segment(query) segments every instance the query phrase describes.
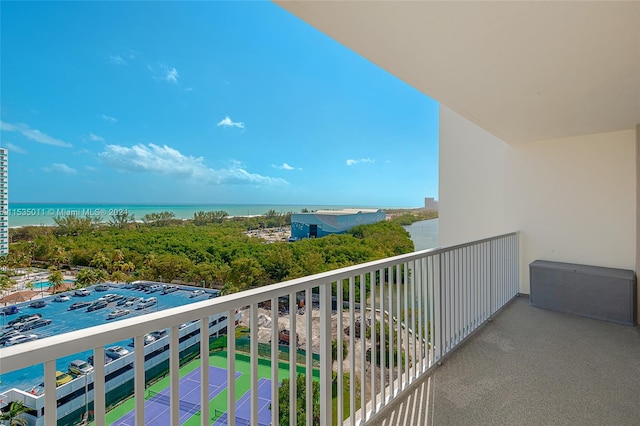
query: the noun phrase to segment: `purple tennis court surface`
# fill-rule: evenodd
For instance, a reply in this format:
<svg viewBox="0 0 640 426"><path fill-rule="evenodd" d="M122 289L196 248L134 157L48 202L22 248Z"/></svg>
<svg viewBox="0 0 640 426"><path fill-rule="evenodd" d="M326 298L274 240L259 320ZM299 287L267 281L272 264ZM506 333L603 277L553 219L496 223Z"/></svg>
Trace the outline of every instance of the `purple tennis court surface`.
<svg viewBox="0 0 640 426"><path fill-rule="evenodd" d="M271 412L270 408L271 400L271 379L261 378L258 381L258 426L267 426L271 424ZM236 424L242 426L251 425L251 392L249 389L236 403ZM211 426L226 426L228 423L228 412L224 412Z"/></svg>
<svg viewBox="0 0 640 426"><path fill-rule="evenodd" d="M180 425L188 419L200 410L200 366L180 379L179 385L180 391ZM170 389L169 387L150 397L145 403L145 426L170 426L170 409L169 405L170 397ZM213 398L227 387L227 370L218 367L210 366L209 401ZM135 426L135 409L134 409L113 423L113 425L120 426ZM242 373L236 372L236 380Z"/></svg>

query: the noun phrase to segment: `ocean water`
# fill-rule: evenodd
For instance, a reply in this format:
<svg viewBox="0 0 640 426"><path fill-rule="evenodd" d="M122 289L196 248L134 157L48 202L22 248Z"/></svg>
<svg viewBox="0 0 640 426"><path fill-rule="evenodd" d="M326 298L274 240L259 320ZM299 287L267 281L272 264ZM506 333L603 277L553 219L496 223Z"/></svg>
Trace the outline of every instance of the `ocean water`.
<svg viewBox="0 0 640 426"><path fill-rule="evenodd" d="M252 216L265 214L268 210L274 210L279 213L300 212L305 208L311 211L321 209L366 208L388 208L384 206L361 206L325 205L239 204L161 204L156 205L136 204L56 204L22 203L10 203L8 210L9 227L13 227L33 225L54 225L53 217L72 215L80 217L84 217L88 215L92 217L99 217L106 222L115 214L125 212L134 215L135 220L141 220L147 214L168 211L173 212L178 219L191 219L197 211L225 211L231 216Z"/></svg>

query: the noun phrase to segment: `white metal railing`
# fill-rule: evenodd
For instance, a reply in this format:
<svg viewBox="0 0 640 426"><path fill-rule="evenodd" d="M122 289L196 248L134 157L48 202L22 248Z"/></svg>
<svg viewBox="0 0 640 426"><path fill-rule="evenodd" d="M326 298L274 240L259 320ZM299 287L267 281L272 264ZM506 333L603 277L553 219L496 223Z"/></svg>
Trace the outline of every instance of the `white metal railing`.
<svg viewBox="0 0 640 426"><path fill-rule="evenodd" d="M518 293L518 235L514 233L452 247L425 250L280 283L90 328L82 333L68 333L0 349L0 372L5 373L44 362L44 417L46 426L57 423L56 386L56 359L91 349L94 355L94 421L97 426L105 425L105 380L104 347L116 341L134 338L134 388L136 425L144 425L145 415L144 334L160 329L170 328L169 344L170 414L172 425L179 425L179 325L200 319L200 336L209 333L208 318L220 313L234 319L238 310L248 316L251 327L249 333L251 424L258 425L258 312L269 312L272 320L268 330L271 343L271 424L279 424L278 383L280 323L289 331L289 342L304 351L289 350L289 363L304 368L307 373L316 368L318 374L305 374L306 404L304 412L290 414L290 425L297 425L296 415L306 416L306 424L331 425L334 418L343 419L354 425L366 422ZM236 425L235 401L236 339L227 339L227 417L229 425ZM200 386L201 424L211 425L208 386ZM297 407L296 368L289 368L290 389L289 407ZM202 367L209 366L209 344L199 344ZM346 344L348 351L344 361L332 360L333 339L340 359ZM201 368L200 383L209 383L209 369ZM337 387L337 413L332 412L332 390ZM313 380L319 380L319 395L315 401L312 394ZM234 321L228 321L228 335L234 336L236 327ZM319 403L319 418L314 418L314 402ZM345 379L350 381L345 395ZM347 413L344 403L347 397L349 401Z"/></svg>

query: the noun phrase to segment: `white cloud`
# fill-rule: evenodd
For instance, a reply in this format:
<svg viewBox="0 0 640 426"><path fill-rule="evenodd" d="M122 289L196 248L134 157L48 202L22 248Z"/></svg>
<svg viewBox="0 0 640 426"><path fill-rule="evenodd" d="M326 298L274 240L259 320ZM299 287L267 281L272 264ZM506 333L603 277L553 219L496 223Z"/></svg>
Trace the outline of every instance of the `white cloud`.
<svg viewBox="0 0 640 426"><path fill-rule="evenodd" d="M174 68L168 68L164 71L166 71L165 80L169 82L176 83L177 83L179 76L178 71Z"/></svg>
<svg viewBox="0 0 640 426"><path fill-rule="evenodd" d="M109 58L109 62L115 64L119 64L119 65L127 63L121 55L111 55Z"/></svg>
<svg viewBox="0 0 640 426"><path fill-rule="evenodd" d="M195 89L192 87L187 87L185 90L185 92L191 92Z"/></svg>
<svg viewBox="0 0 640 426"><path fill-rule="evenodd" d="M272 167L277 169L284 170L304 170L301 168L294 167L285 162L281 165L279 166L272 164Z"/></svg>
<svg viewBox="0 0 640 426"><path fill-rule="evenodd" d="M13 144L8 142L4 142L3 144L5 148L9 150L10 153L27 154L27 151Z"/></svg>
<svg viewBox="0 0 640 426"><path fill-rule="evenodd" d="M346 161L346 165L349 166L355 165L361 163L374 163L375 161L374 159L366 158L362 158L360 159L347 159Z"/></svg>
<svg viewBox="0 0 640 426"><path fill-rule="evenodd" d="M126 147L118 145L107 145L104 151L98 155L104 163L111 167L122 171L145 172L170 176L181 179L186 179L209 184L245 184L268 185L287 185L287 181L283 179L270 177L248 172L242 163L233 160L228 168L216 169L210 168L205 165L202 157L185 156L177 150L166 145L160 146L153 144L144 145L140 144L130 147Z"/></svg>
<svg viewBox="0 0 640 426"><path fill-rule="evenodd" d="M113 64L122 65L126 64L130 61L132 61L136 59L137 54L138 53L132 50L129 50L124 53L117 54L111 55L109 57L109 62Z"/></svg>
<svg viewBox="0 0 640 426"><path fill-rule="evenodd" d="M71 174L77 174L76 170L62 163L55 163L48 167L43 168L43 171L50 173Z"/></svg>
<svg viewBox="0 0 640 426"><path fill-rule="evenodd" d="M105 114L101 114L100 117L101 118L106 121L112 122L113 123L118 122L118 118L117 120L116 118Z"/></svg>
<svg viewBox="0 0 640 426"><path fill-rule="evenodd" d="M103 142L104 140L105 139L101 136L92 133L88 133L90 134L83 138L86 140L98 142Z"/></svg>
<svg viewBox="0 0 640 426"><path fill-rule="evenodd" d="M152 79L159 81L165 81L171 83L177 84L180 77L178 70L174 67L170 67L163 64L159 64L157 68L151 65L147 65L147 69L153 74Z"/></svg>
<svg viewBox="0 0 640 426"><path fill-rule="evenodd" d="M17 131L27 138L35 141L40 143L57 146L64 147L71 147L72 145L64 141L55 138L40 131L36 129L31 129L28 125L24 124L12 124L0 121L0 130L6 131L13 132Z"/></svg>
<svg viewBox="0 0 640 426"><path fill-rule="evenodd" d="M217 126L230 127L237 127L243 130L245 126L243 122L236 122L232 121L230 117L228 116L227 116L219 122L218 121Z"/></svg>
<svg viewBox="0 0 640 426"><path fill-rule="evenodd" d="M85 166L85 169L91 172L96 172L98 169L94 167L90 166Z"/></svg>

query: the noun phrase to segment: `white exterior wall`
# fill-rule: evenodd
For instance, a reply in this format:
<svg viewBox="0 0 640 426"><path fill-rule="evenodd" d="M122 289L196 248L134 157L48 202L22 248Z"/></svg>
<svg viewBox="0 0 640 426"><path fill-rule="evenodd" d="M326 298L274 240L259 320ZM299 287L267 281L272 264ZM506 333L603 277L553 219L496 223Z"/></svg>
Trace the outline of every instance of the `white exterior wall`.
<svg viewBox="0 0 640 426"><path fill-rule="evenodd" d="M439 246L446 246L467 242L513 231L515 229L506 223L504 192L504 158L507 145L502 141L441 104L440 111L439 184Z"/></svg>
<svg viewBox="0 0 640 426"><path fill-rule="evenodd" d="M537 259L587 264L635 270L636 254L636 195L635 130L566 138L515 145L507 145L448 109L441 107L440 160L440 244L447 245L510 231L521 231L521 292L529 293L529 263Z"/></svg>

